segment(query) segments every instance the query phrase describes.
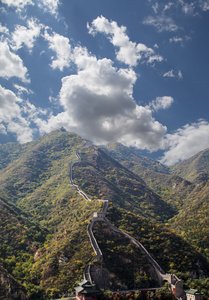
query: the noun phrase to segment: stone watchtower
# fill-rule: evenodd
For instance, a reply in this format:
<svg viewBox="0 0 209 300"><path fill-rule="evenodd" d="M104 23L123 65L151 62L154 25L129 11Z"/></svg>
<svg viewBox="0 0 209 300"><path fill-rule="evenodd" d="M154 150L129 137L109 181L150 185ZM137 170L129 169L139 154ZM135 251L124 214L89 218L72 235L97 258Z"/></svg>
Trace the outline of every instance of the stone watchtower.
<svg viewBox="0 0 209 300"><path fill-rule="evenodd" d="M91 284L90 282L86 280L81 280L83 281L78 282L78 286L74 288L76 292L76 300L97 300L97 296L100 292L101 291L97 290L96 291L95 284Z"/></svg>
<svg viewBox="0 0 209 300"><path fill-rule="evenodd" d="M197 290L193 289L190 289L185 291L186 293L186 299L189 300L203 300L203 293L202 293Z"/></svg>

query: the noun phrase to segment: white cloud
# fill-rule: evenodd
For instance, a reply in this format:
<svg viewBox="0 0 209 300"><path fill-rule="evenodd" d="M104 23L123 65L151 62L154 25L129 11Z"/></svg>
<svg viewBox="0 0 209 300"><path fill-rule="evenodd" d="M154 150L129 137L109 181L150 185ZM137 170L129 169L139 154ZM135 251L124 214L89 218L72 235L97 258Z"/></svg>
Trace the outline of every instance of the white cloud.
<svg viewBox="0 0 209 300"><path fill-rule="evenodd" d="M1 0L1 2L11 7L12 7L16 8L18 12L21 12L26 6L31 5L37 4L44 12L48 12L56 16L57 15L58 7L60 3L60 1L58 0Z"/></svg>
<svg viewBox="0 0 209 300"><path fill-rule="evenodd" d="M20 13L20 14L25 11L25 10L28 5L32 5L32 6L34 5L33 0L1 0L1 2L9 6L10 7L15 8L16 12ZM5 12L6 14L6 9Z"/></svg>
<svg viewBox="0 0 209 300"><path fill-rule="evenodd" d="M150 56L148 60L148 63L152 64L152 63L156 61L156 62L160 62L164 60L162 56L158 55L152 55L154 56Z"/></svg>
<svg viewBox="0 0 209 300"><path fill-rule="evenodd" d="M177 74L175 71L175 74L173 69L169 71L165 73L164 73L163 77L174 78L176 78L183 79L183 75L180 69Z"/></svg>
<svg viewBox="0 0 209 300"><path fill-rule="evenodd" d="M60 113L57 115L56 116L52 114L51 115L48 119L47 121L42 119L43 118L38 118L34 119L34 122L37 126L41 135L48 133L49 133L54 130L59 129L62 127L63 127L67 128L65 129L71 131L76 132L76 128L73 129L69 122L70 122L69 117L66 111L61 113ZM81 136L83 136L82 133Z"/></svg>
<svg viewBox="0 0 209 300"><path fill-rule="evenodd" d="M23 94L29 94L27 95L32 94L35 93L31 90L20 85L16 84L14 84L14 88L17 89L18 93L18 97L19 96Z"/></svg>
<svg viewBox="0 0 209 300"><path fill-rule="evenodd" d="M169 2L170 3L166 4L163 10L163 12L164 12L170 9L174 4L175 3Z"/></svg>
<svg viewBox="0 0 209 300"><path fill-rule="evenodd" d="M20 79L24 82L29 82L27 73L27 69L23 64L23 62L19 56L14 53L10 51L9 47L6 42L0 42L0 58L1 56L0 65L0 76L6 78L14 77L18 77Z"/></svg>
<svg viewBox="0 0 209 300"><path fill-rule="evenodd" d="M181 46L183 42L183 38L177 37L172 37L174 38L170 38L169 41L171 43L181 43Z"/></svg>
<svg viewBox="0 0 209 300"><path fill-rule="evenodd" d="M158 11L159 5L157 1L153 6L152 4L152 7L155 13L159 12Z"/></svg>
<svg viewBox="0 0 209 300"><path fill-rule="evenodd" d="M42 10L43 8L45 12L50 12L51 14L56 15L57 13L58 7L60 3L60 1L58 0L38 0L38 5Z"/></svg>
<svg viewBox="0 0 209 300"><path fill-rule="evenodd" d="M161 162L168 165L172 165L182 160L187 159L199 152L209 147L209 134L208 136L209 128L209 123L204 120L199 120L199 122L185 125L184 127L179 129L175 132L166 136L169 146L169 150L165 152Z"/></svg>
<svg viewBox="0 0 209 300"><path fill-rule="evenodd" d="M56 16L57 14L58 8L60 1L58 0L1 0L1 2L11 7L12 7L16 8L18 12L21 12L26 6L31 5L37 4L44 12L49 12L54 15Z"/></svg>
<svg viewBox="0 0 209 300"><path fill-rule="evenodd" d="M136 81L137 77L135 73L132 69L117 69L113 67L113 61L106 59L97 60L96 57L89 55L86 49L77 47L74 52L74 61L78 68L78 73L75 75L67 76L62 79L62 87L60 93L60 101L65 111L55 116L53 114L47 121L37 120L36 123L39 127L41 133L50 131L57 128L64 127L69 131L73 131L97 143L105 143L113 141L118 141L128 146L134 146L143 149L148 149L151 151L164 147L164 135L167 129L153 118L151 109L147 107L138 106L133 98L133 86Z"/></svg>
<svg viewBox="0 0 209 300"><path fill-rule="evenodd" d="M9 34L9 29L8 28L4 26L0 23L0 32L4 34Z"/></svg>
<svg viewBox="0 0 209 300"><path fill-rule="evenodd" d="M199 9L203 10L201 11L205 11L209 10L209 0L203 0L191 1L191 3L186 3L186 1L182 0L178 0L178 1L182 7L182 10L185 14L195 16L199 16Z"/></svg>
<svg viewBox="0 0 209 300"><path fill-rule="evenodd" d="M205 11L209 10L209 0L203 1L205 0L201 0L199 1L201 9L204 11Z"/></svg>
<svg viewBox="0 0 209 300"><path fill-rule="evenodd" d="M0 124L0 134L8 135L7 134L6 127L2 124Z"/></svg>
<svg viewBox="0 0 209 300"><path fill-rule="evenodd" d="M174 99L170 96L164 96L162 97L158 97L150 103L148 107L153 110L156 111L160 110L161 109L166 109L170 107L174 101Z"/></svg>
<svg viewBox="0 0 209 300"><path fill-rule="evenodd" d="M157 29L158 32L168 31L173 32L178 30L178 26L176 25L171 17L169 17L162 15L164 16L158 16L154 17L150 16L146 18L143 22L143 24L153 26Z"/></svg>
<svg viewBox="0 0 209 300"><path fill-rule="evenodd" d="M180 69L178 72L178 77L179 79L183 79L183 75Z"/></svg>
<svg viewBox="0 0 209 300"><path fill-rule="evenodd" d="M0 86L0 122L4 121L8 122L9 121L13 118L19 117L20 115L20 108L18 102L19 104L22 100L16 96L13 92Z"/></svg>
<svg viewBox="0 0 209 300"><path fill-rule="evenodd" d="M42 116L47 114L47 110L46 109L38 108L27 100L28 101L24 101L24 105L22 105L21 110L23 114L27 117L27 120L34 122L35 122L36 119L39 118L40 115L42 115Z"/></svg>
<svg viewBox="0 0 209 300"><path fill-rule="evenodd" d="M175 77L173 68L172 70L169 71L164 74L163 77L165 77L174 78Z"/></svg>
<svg viewBox="0 0 209 300"><path fill-rule="evenodd" d="M182 0L178 0L178 1L181 5L182 7L182 11L186 14L190 15L194 15L195 17L196 13L194 13L196 3L194 2L189 3L191 4L186 3Z"/></svg>
<svg viewBox="0 0 209 300"><path fill-rule="evenodd" d="M11 132L15 134L16 134L17 138L18 141L22 143L27 142L32 140L32 130L29 126L29 124L26 120L26 119L22 117L21 112L21 107L22 100L15 95L12 91L6 89L1 86L0 87L0 117L1 129L3 129L3 133L6 134L7 132Z"/></svg>
<svg viewBox="0 0 209 300"><path fill-rule="evenodd" d="M0 132L3 134L12 133L16 135L17 140L21 143L30 142L33 138L33 133L34 129L32 129L31 122L36 122L40 115L45 115L46 111L36 107L28 101L24 101L20 98L12 91L4 88L0 84Z"/></svg>
<svg viewBox="0 0 209 300"><path fill-rule="evenodd" d="M44 27L40 24L38 22L36 19L30 18L32 19L27 20L27 27L20 25L16 25L15 30L12 34L12 40L11 45L12 49L16 51L17 50L21 48L23 44L28 48L31 53L31 51L34 45L35 40L40 34L41 28Z"/></svg>
<svg viewBox="0 0 209 300"><path fill-rule="evenodd" d="M16 135L17 137L17 141L20 143L25 143L29 142L33 140L33 130L29 127L27 123L23 124L12 121L8 124L7 129L7 131Z"/></svg>
<svg viewBox="0 0 209 300"><path fill-rule="evenodd" d="M9 6L17 7L19 9L23 8L28 5L33 5L33 1L31 0L1 0L1 2L8 5Z"/></svg>
<svg viewBox="0 0 209 300"><path fill-rule="evenodd" d="M115 21L108 21L105 17L101 16L95 19L92 23L91 26L88 24L89 33L95 36L97 32L103 33L107 35L110 41L114 46L120 48L116 53L116 59L130 66L136 66L140 60L145 60L153 62L154 60L161 61L163 58L159 56L156 56L154 50L150 48L143 44L139 43L132 42L126 34L127 28L124 26L119 27Z"/></svg>
<svg viewBox="0 0 209 300"><path fill-rule="evenodd" d="M54 69L58 68L62 72L64 68L70 66L72 52L71 54L71 46L69 42L69 39L57 33L54 32L50 35L45 29L44 37L49 43L49 48L55 52L56 56L56 58L52 57L52 60L51 67Z"/></svg>

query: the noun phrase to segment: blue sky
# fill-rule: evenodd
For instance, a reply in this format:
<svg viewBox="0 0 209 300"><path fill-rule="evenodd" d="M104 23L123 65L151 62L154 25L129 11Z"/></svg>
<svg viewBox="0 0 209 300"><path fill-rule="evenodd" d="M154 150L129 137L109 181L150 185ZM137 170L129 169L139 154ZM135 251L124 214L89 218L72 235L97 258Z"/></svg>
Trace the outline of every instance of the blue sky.
<svg viewBox="0 0 209 300"><path fill-rule="evenodd" d="M180 0L171 1L137 0L19 0L1 0L0 7L1 18L0 23L0 143L15 142L25 143L51 131L63 127L93 141L96 144L105 144L109 142L120 142L127 146L135 147L143 153L148 153L166 164L171 165L189 157L204 149L209 147L209 92L208 88L209 72L209 0L188 1Z"/></svg>

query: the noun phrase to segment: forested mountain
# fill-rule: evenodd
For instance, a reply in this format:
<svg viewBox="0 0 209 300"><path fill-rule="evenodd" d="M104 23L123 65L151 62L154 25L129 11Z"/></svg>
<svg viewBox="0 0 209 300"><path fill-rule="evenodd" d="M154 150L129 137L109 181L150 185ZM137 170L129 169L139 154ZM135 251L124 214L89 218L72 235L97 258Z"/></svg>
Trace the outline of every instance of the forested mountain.
<svg viewBox="0 0 209 300"><path fill-rule="evenodd" d="M207 277L209 264L206 258L202 255L191 245L184 239L177 235L166 226L151 221L117 207L111 204L108 210L107 216L108 220L117 227L127 232L142 243L156 261L158 262L165 272L175 273L181 278L190 283L188 274L192 274L196 279L201 275ZM149 277L148 281L152 279L147 271L150 270L150 267L144 267L147 263L142 254L136 257L134 246L129 244L127 241L120 242L121 237L107 229L105 225L98 222L96 225L94 230L100 246L104 255L104 262L108 267L111 273L115 273L118 278L130 288L132 288L137 283L139 288L141 282L137 280L140 277ZM143 261L139 261L141 257ZM125 259L126 263L122 263ZM136 270L133 274L132 270ZM103 233L101 236L101 230ZM123 247L120 246L121 243Z"/></svg>
<svg viewBox="0 0 209 300"><path fill-rule="evenodd" d="M169 168L173 174L176 174L189 181L198 183L209 179L209 148L198 153L192 157L177 164Z"/></svg>
<svg viewBox="0 0 209 300"><path fill-rule="evenodd" d="M91 246L85 229L87 225L85 222L92 215L94 211L99 209L101 203L86 203L82 198L75 190L71 188L69 177L69 165L76 157L75 153L77 148L85 144L85 141L77 135L59 130L30 143L22 145L11 144L7 145L1 145L1 152L0 159L4 167L0 172L0 186L1 194L5 197L0 199L1 213L0 257L3 265L15 278L24 284L28 291L29 296L39 296L44 293L49 296L55 294L53 281L47 279L53 275L54 266L53 262L58 260L62 261L62 257L71 258L71 262L64 264L65 268L70 265L68 268L72 278L72 283L66 277L65 282L71 290L82 274L81 264L83 267L92 254ZM81 240L85 240L88 245L86 252L79 258L80 253L79 249L80 245L76 237L76 232L80 232L83 225L84 235ZM57 245L54 253L51 249L57 244L61 245L68 241L69 253L59 248L59 254L53 255L58 250ZM46 265L42 262L43 270L39 264L46 255ZM72 244L76 244L78 251L72 251L73 247ZM72 260L80 262L73 267ZM44 283L40 285L43 276ZM59 277L60 273L55 275Z"/></svg>
<svg viewBox="0 0 209 300"><path fill-rule="evenodd" d="M107 217L115 226L124 230L140 241L166 272L175 272L188 284L207 290L209 284L198 277L209 276L209 244L208 240L209 226L207 216L208 211L209 195L207 176L202 174L207 174L207 150L189 160L170 168L164 166L158 162L138 155L135 151L117 143L103 147L93 146L79 150L81 161L73 165L73 180L93 201L86 201L71 185L69 175L69 164L77 159L76 150L85 145L85 141L78 135L61 130L57 130L34 141L23 145L11 143L0 146L0 212L1 216L0 221L0 278L9 278L13 288L17 292L13 298L24 298L26 294L30 297L55 297L72 291L77 281L82 279L85 266L94 255L87 232L87 225L94 211L100 211L103 205L97 199L108 199L111 203L108 208ZM149 267L144 259L140 260L137 250L121 237L117 237L106 228L104 224L97 222L94 227L94 233L104 254L103 267L108 269L118 280L132 289L134 284L138 286L155 283L150 279ZM1 279L0 283L4 288L4 297L0 292L0 299L6 299L10 297L5 281ZM129 272L121 273L117 267L120 263ZM136 271L133 267L136 263L142 266ZM130 255L129 261L124 258Z"/></svg>
<svg viewBox="0 0 209 300"><path fill-rule="evenodd" d="M94 146L94 147L81 150L80 154L83 161L76 165L74 170L75 182L89 195L97 199L107 199L111 201L115 204L137 214L139 213L145 217L149 217L162 222L167 220L176 214L171 205L166 203L162 198L151 190L141 178L132 172L125 168L115 160L113 159L98 147Z"/></svg>
<svg viewBox="0 0 209 300"><path fill-rule="evenodd" d="M165 166L160 163L159 162L147 157L139 155L137 152L130 148L125 146L120 143L110 143L105 146L100 147L108 154L114 158L127 168L131 170L135 173L139 175L143 174L143 172L149 170L165 174L169 174L169 168Z"/></svg>
<svg viewBox="0 0 209 300"><path fill-rule="evenodd" d="M209 257L209 241L208 237L209 231L209 223L208 219L209 207L209 150L207 149L195 155L189 159L170 167L164 167L151 159L143 158L134 151L118 143L107 144L107 147L102 147L104 151L119 161L130 170L140 176L148 186L154 190L157 194L161 196L163 200L170 204L176 212L175 216L169 220L170 226L179 234L192 243L201 251ZM148 162L145 165L144 161Z"/></svg>

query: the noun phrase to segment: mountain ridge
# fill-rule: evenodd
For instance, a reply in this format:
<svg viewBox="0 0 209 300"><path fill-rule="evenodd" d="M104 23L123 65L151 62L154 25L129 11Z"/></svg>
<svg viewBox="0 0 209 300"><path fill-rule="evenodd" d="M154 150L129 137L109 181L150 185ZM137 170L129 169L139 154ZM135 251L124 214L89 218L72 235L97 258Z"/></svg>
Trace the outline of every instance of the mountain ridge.
<svg viewBox="0 0 209 300"><path fill-rule="evenodd" d="M86 230L87 223L93 212L101 210L101 203L95 201L88 203L71 187L69 175L69 164L76 159L76 150L86 143L82 138L73 133L57 130L33 142L21 146L9 145L9 155L4 156L8 145L1 147L0 158L2 169L0 173L1 192L4 197L4 201L11 209L10 218L14 220L12 209L16 209L32 222L27 226L37 228L33 235L43 239L38 243L33 239L37 246L28 257L24 251L19 251L15 258L4 250L2 260L3 266L8 268L11 274L24 284L30 297L39 297L44 295L50 297L58 296L62 292L68 293L82 276L86 264L93 254ZM73 166L73 179L76 184L95 200L110 197L111 203L107 215L114 224L126 230L137 238L142 240L157 261L166 267L166 271L176 272L188 282L191 279L186 270L198 277L203 273L207 276L209 268L207 246L207 241L201 236L202 241L198 240L198 230L207 233L204 227L209 228L207 222L208 184L207 180L200 183L192 183L174 174L168 174L168 169L153 160L146 159L139 174L133 172L127 165L123 165L104 151L104 147L93 146L79 151L82 161ZM178 245L184 244L185 239L191 243L190 248L185 245L178 255L179 248L174 251L174 256L170 257L171 246L178 240ZM189 214L197 211L196 222L202 218L201 226L197 227L195 232L190 230L195 228L189 218ZM124 157L119 153L121 162L125 162L130 152L132 163L136 154L128 148ZM196 266L196 261L192 262L192 254L195 258L200 257L205 270ZM140 170L140 157L135 162L134 167ZM178 223L183 217L186 222L187 230L181 222L178 229ZM181 272L181 260L186 262L184 272ZM10 231L8 222L2 225L5 230ZM113 216L123 216L121 222ZM174 231L182 235L180 240ZM12 239L16 242L16 237L14 233ZM159 251L164 255L159 257ZM83 242L84 248L79 247ZM204 203L204 210L200 209ZM13 242L9 241L10 248ZM153 165L150 168L148 162ZM5 210L5 216L9 215ZM159 250L155 251L156 245ZM116 212L111 214L111 210Z"/></svg>
<svg viewBox="0 0 209 300"><path fill-rule="evenodd" d="M97 198L101 198L105 197L112 201L116 202L123 207L124 205L130 210L132 204L137 211L144 215L143 211L145 206L147 208L148 216L150 217L159 216L160 212L162 216L161 221L165 218L166 219L174 214L172 207L166 203L156 194L150 189L147 186L141 178L128 170L129 169L123 167L114 160L110 160L108 156L100 149L94 146L93 148L83 149L80 153L82 161L76 165L74 172L76 180L75 182L88 194ZM86 182L86 178L91 175L91 180ZM102 189L102 193L95 192ZM85 187L87 183L89 187ZM91 184L93 181L93 188Z"/></svg>
<svg viewBox="0 0 209 300"><path fill-rule="evenodd" d="M208 180L209 178L209 148L206 149L201 151L190 158L183 161L171 167L170 168L171 172L176 174L184 178L185 179L195 183L196 182L198 183L199 181Z"/></svg>

